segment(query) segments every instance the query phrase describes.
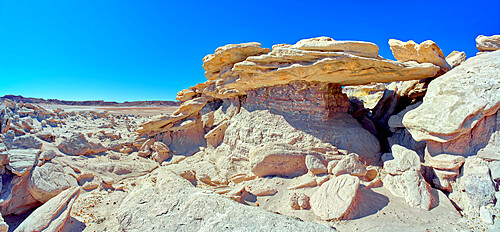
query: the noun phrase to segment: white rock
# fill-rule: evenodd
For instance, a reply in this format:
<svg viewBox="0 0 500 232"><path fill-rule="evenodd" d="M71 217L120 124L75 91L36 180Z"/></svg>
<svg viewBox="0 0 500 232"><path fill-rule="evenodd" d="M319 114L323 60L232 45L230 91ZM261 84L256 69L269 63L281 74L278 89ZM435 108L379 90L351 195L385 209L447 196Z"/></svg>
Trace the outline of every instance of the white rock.
<svg viewBox="0 0 500 232"><path fill-rule="evenodd" d="M345 174L334 178L321 185L315 193L311 197L310 201L314 214L318 216L323 220L327 220L347 218L354 213L356 204L355 201L360 182L359 178Z"/></svg>
<svg viewBox="0 0 500 232"><path fill-rule="evenodd" d="M61 231L64 227L66 223L70 216L70 212L75 201L78 197L80 193L80 187L73 187L62 192L58 195L38 208L34 211L16 228L15 232L47 231Z"/></svg>

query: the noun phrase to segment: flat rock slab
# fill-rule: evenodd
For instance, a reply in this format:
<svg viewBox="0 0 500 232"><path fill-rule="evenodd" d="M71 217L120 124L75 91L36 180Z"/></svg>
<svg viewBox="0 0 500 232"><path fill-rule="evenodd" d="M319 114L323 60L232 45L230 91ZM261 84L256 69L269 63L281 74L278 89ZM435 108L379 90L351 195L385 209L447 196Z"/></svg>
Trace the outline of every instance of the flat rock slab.
<svg viewBox="0 0 500 232"><path fill-rule="evenodd" d="M278 176L293 177L299 176L307 173L307 169L305 159L310 152L305 151L288 144L274 143L269 143L256 148L250 151L251 169L254 174L261 177L274 175Z"/></svg>
<svg viewBox="0 0 500 232"><path fill-rule="evenodd" d="M33 212L18 226L15 232L42 231L61 231L68 220L70 216L70 212L75 201L78 197L80 193L80 187L73 187L62 192L57 196L52 199L41 206Z"/></svg>

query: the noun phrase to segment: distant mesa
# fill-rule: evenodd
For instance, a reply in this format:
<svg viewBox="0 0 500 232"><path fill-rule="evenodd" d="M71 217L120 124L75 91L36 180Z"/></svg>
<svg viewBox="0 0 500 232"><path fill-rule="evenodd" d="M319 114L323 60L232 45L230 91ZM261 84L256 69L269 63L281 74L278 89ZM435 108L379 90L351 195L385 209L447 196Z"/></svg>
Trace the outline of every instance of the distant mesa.
<svg viewBox="0 0 500 232"><path fill-rule="evenodd" d="M0 98L1 101L8 99L12 101L19 102L41 104L69 105L84 106L179 106L181 102L175 101L130 101L132 102L126 101L122 103L114 102L109 102L100 100L88 101L69 101L54 99L30 98L24 97L20 95L6 95Z"/></svg>

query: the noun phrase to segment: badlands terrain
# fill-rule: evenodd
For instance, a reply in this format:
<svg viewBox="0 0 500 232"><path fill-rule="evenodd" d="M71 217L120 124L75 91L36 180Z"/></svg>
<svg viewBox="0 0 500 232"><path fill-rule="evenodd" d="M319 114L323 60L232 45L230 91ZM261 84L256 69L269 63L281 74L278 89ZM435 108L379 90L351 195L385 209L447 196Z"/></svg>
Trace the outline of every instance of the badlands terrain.
<svg viewBox="0 0 500 232"><path fill-rule="evenodd" d="M0 104L0 160L1 164L0 231L410 231L500 231L500 201L500 50L500 35L476 37L478 53L469 59L459 50L445 56L437 44L429 40L421 43L391 39L389 44L396 60L386 59L378 55L378 46L370 42L356 41L339 41L326 37L305 39L293 44L278 44L269 49L256 42L225 45L202 59L207 81L179 92L176 103L149 102L120 104L97 102L78 103L55 100L28 99L17 96L6 96Z"/></svg>

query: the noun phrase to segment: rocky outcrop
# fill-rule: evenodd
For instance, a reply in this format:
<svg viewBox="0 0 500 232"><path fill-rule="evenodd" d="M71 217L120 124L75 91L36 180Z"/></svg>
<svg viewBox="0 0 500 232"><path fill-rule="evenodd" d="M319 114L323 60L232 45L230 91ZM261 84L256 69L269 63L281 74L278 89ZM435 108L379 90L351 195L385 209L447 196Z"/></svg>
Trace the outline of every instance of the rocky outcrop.
<svg viewBox="0 0 500 232"><path fill-rule="evenodd" d="M61 231L64 227L70 216L70 212L75 201L78 197L80 193L80 187L73 187L62 192L58 195L38 208L34 211L16 228L15 232L42 231Z"/></svg>
<svg viewBox="0 0 500 232"><path fill-rule="evenodd" d="M411 40L406 42L404 42L394 39L390 39L389 42L390 48L396 60L405 62L410 61L415 61L419 63L430 63L439 66L443 72L448 72L451 68L447 62L443 53L436 43L430 40L425 41L420 44L418 44Z"/></svg>
<svg viewBox="0 0 500 232"><path fill-rule="evenodd" d="M428 89L422 105L415 109L410 111L404 116L403 123L417 141L426 140L430 140L442 143L450 141L470 132L484 118L492 115L496 113L500 107L500 51L484 55L471 58L456 68L432 81Z"/></svg>
<svg viewBox="0 0 500 232"><path fill-rule="evenodd" d="M58 148L63 152L70 155L87 155L96 154L102 152L106 150L101 144L98 144L88 141L84 134L80 133L74 133L70 138L63 141L58 145Z"/></svg>
<svg viewBox="0 0 500 232"><path fill-rule="evenodd" d="M401 80L420 79L434 76L438 70L436 66L429 64L421 64L402 62L396 62L384 59L377 56L378 47L371 43L352 41L335 41L327 36L299 41L296 45L286 45L274 46L271 52L257 56L249 56L245 60L235 64L216 80L209 78L210 81L206 82L201 92L214 97L223 98L239 95L245 95L248 90L264 87L287 84L293 81L319 82L343 85L351 85L368 84L372 82L388 82ZM206 69L206 73L212 73L211 69ZM213 72L218 72L217 67Z"/></svg>
<svg viewBox="0 0 500 232"><path fill-rule="evenodd" d="M479 35L476 39L476 43L477 49L481 52L489 52L493 51L500 50L500 35L495 35L489 36Z"/></svg>
<svg viewBox="0 0 500 232"><path fill-rule="evenodd" d="M230 44L217 48L214 54L209 54L203 58L203 68L206 70L205 75L208 80L215 80L223 76L231 69L233 65L239 62L243 61L250 56L255 56L263 54L270 52L270 49L266 48L261 48L261 43L251 42L250 43L234 44Z"/></svg>
<svg viewBox="0 0 500 232"><path fill-rule="evenodd" d="M126 231L189 231L204 230L227 231L252 231L256 230L273 231L336 231L330 227L313 223L300 221L292 218L273 213L254 207L244 205L218 195L193 187L190 182L172 173L162 171L160 175L154 176L155 182L146 179L124 199L118 210L118 220L122 229Z"/></svg>

